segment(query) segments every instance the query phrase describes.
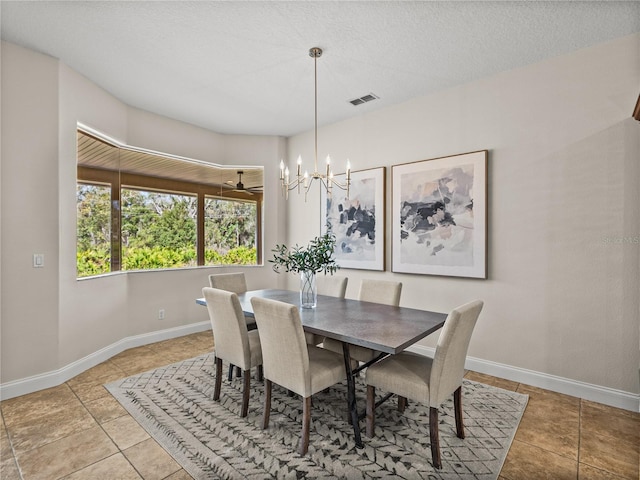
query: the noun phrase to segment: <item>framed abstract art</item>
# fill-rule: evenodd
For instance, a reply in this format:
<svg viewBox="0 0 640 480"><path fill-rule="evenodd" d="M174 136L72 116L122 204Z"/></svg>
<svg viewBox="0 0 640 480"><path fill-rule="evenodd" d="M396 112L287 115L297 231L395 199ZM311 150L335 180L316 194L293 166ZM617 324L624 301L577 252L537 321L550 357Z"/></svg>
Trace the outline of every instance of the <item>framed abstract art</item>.
<svg viewBox="0 0 640 480"><path fill-rule="evenodd" d="M321 231L323 235L329 227L336 237L335 259L341 268L356 269L378 270L383 271L385 267L385 250L384 246L385 232L384 214L385 210L385 167L370 169L351 172L351 184L348 199L344 191L334 188L332 195L328 196L323 188L321 196ZM344 181L344 175L336 175L336 179L340 182Z"/></svg>
<svg viewBox="0 0 640 480"><path fill-rule="evenodd" d="M486 278L487 244L487 150L392 166L392 272L479 278Z"/></svg>

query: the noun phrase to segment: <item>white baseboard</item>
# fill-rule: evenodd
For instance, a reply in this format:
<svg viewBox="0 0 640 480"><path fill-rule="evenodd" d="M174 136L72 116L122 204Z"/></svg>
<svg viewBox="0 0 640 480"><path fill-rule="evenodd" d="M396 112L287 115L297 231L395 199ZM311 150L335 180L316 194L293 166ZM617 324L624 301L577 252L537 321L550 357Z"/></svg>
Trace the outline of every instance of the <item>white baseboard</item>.
<svg viewBox="0 0 640 480"><path fill-rule="evenodd" d="M0 399L4 400L59 385L89 369L128 349L207 330L211 328L209 320L191 324L129 337L125 338L65 366L57 370L5 383L0 384Z"/></svg>
<svg viewBox="0 0 640 480"><path fill-rule="evenodd" d="M464 368L477 372L537 387L619 408L636 412L640 412L640 395L556 376L467 356ZM408 348L408 351L427 356L433 357L436 348L417 345Z"/></svg>
<svg viewBox="0 0 640 480"><path fill-rule="evenodd" d="M5 383L0 384L0 399L4 400L59 385L89 369L128 349L207 330L211 327L209 321L201 322L154 332L128 337L57 370ZM640 395L556 376L471 357L467 357L465 368L481 373L557 392L640 413ZM412 352L428 356L433 356L435 348L417 345L409 348Z"/></svg>

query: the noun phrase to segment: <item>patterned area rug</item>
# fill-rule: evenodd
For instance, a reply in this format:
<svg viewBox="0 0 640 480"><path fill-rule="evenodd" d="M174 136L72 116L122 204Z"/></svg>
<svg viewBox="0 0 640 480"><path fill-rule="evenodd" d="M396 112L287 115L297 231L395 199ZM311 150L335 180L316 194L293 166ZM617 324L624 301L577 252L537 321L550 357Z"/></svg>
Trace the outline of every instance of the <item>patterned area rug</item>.
<svg viewBox="0 0 640 480"><path fill-rule="evenodd" d="M253 379L248 418L239 418L242 384L240 377L228 382L225 375L219 402L212 401L215 372L213 354L208 354L105 385L111 393L155 440L160 444L196 479L336 478L345 479L386 478L425 479L497 479L527 402L528 396L465 380L463 388L463 405L466 439L456 438L452 399L440 408L439 426L443 468L438 471L431 464L427 407L412 401L402 415L397 411L395 399L390 400L377 409L376 439L363 436L365 448L356 450L352 428L346 419L346 382L314 396L309 453L304 457L295 453L301 427L302 403L299 397L289 395L274 384L270 425L266 431L261 429L263 384ZM357 381L359 407L363 410L366 396L363 379Z"/></svg>

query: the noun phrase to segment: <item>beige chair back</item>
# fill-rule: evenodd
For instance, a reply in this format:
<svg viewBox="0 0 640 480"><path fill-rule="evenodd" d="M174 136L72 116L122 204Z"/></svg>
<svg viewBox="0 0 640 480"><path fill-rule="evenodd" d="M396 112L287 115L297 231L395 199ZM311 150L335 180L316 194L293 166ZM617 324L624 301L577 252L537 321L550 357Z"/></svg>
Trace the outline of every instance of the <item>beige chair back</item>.
<svg viewBox="0 0 640 480"><path fill-rule="evenodd" d="M399 305L402 287L402 282L377 280L367 279L363 279L360 286L359 300L364 301L395 306Z"/></svg>
<svg viewBox="0 0 640 480"><path fill-rule="evenodd" d="M483 307L483 301L476 300L456 308L449 313L439 337L431 369L429 400L429 404L433 406L441 404L454 391L461 385L464 373L464 365L471 336L480 313Z"/></svg>
<svg viewBox="0 0 640 480"><path fill-rule="evenodd" d="M264 373L265 378L304 397L311 396L308 348L297 306L269 299L254 297L251 301L261 341Z"/></svg>
<svg viewBox="0 0 640 480"><path fill-rule="evenodd" d="M210 318L215 344L215 353L217 357L239 367L243 370L251 369L251 353L246 322L239 300L236 293L208 287L204 287L202 291L205 298Z"/></svg>
<svg viewBox="0 0 640 480"><path fill-rule="evenodd" d="M369 302L397 306L399 305L402 286L401 282L366 279L361 280L359 295L359 300ZM350 346L350 355L352 359L365 363L371 361L381 353L366 347L355 345ZM324 340L323 347L340 354L343 350L341 341L329 338Z"/></svg>
<svg viewBox="0 0 640 480"><path fill-rule="evenodd" d="M209 279L210 287L213 288L224 290L240 294L247 291L247 287L244 273L240 272L238 273L214 274L209 275Z"/></svg>
<svg viewBox="0 0 640 480"><path fill-rule="evenodd" d="M317 281L317 294L322 295L331 296L341 298L345 298L348 279L346 276L332 275L317 275L316 279Z"/></svg>

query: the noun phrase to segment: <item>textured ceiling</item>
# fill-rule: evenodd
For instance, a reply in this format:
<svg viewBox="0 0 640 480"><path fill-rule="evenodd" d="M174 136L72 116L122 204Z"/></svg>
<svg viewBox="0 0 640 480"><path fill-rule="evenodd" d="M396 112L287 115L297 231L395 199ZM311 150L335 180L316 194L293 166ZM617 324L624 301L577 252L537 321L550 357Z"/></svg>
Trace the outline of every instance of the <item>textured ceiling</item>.
<svg viewBox="0 0 640 480"><path fill-rule="evenodd" d="M640 2L591 1L513 2L292 1L282 2L202 1L198 2L38 1L0 2L2 39L51 55L73 68L129 105L223 133L244 134L290 135L313 128L313 61L308 55L309 48L319 46L326 52L318 61L318 121L321 126L514 68L640 31ZM372 92L380 99L354 108L348 101Z"/></svg>

